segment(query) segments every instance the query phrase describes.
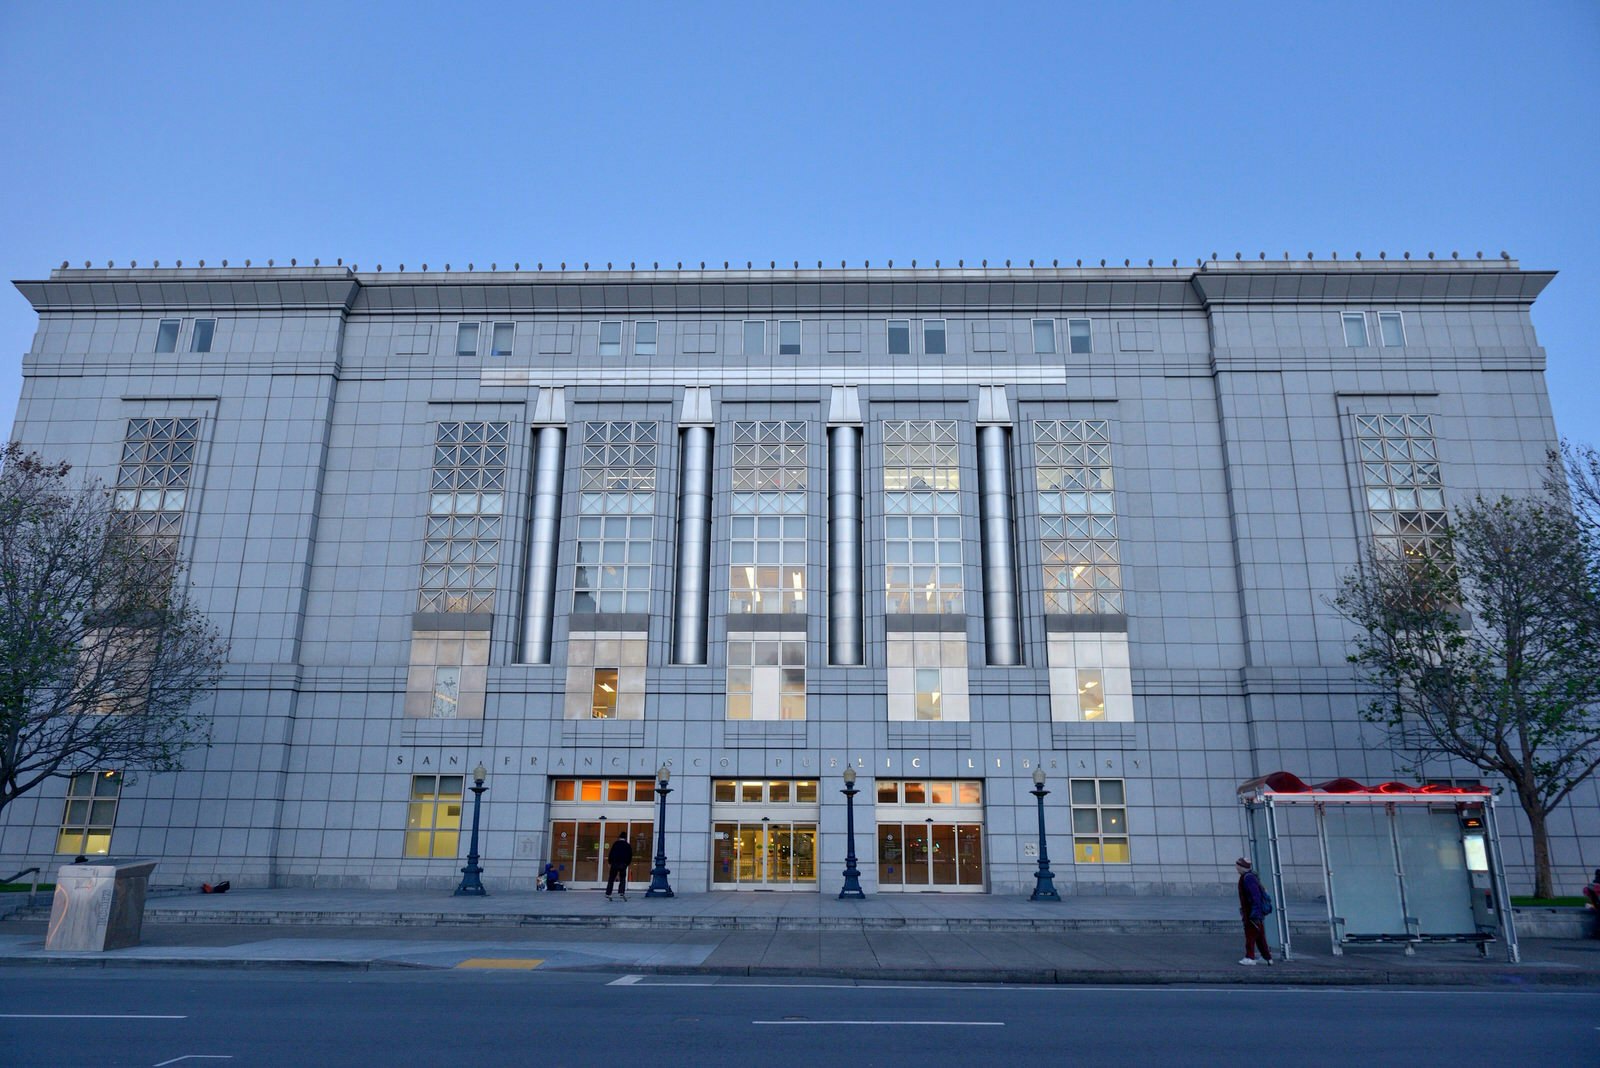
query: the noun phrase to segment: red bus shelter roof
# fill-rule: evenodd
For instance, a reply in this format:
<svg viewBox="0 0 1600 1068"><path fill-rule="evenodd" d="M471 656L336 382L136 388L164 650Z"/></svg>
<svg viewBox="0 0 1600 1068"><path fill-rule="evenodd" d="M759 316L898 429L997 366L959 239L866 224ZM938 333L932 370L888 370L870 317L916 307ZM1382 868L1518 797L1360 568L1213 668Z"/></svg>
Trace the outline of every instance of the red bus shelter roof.
<svg viewBox="0 0 1600 1068"><path fill-rule="evenodd" d="M1294 774L1284 771L1278 771L1243 782L1236 791L1240 795L1272 795L1282 797L1302 795L1309 799L1316 796L1364 794L1369 795L1389 795L1397 797L1415 797L1420 800L1439 795L1468 796L1486 796L1491 792L1486 786L1470 787L1429 784L1415 786L1395 781L1364 785L1356 780L1342 777L1315 784L1308 784Z"/></svg>

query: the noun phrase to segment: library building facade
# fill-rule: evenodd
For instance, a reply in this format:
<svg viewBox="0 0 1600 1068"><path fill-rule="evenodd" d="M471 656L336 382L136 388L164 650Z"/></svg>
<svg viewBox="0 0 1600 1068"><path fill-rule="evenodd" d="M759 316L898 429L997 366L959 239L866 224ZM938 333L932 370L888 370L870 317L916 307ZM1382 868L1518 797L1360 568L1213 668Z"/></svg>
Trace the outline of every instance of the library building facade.
<svg viewBox="0 0 1600 1068"><path fill-rule="evenodd" d="M838 892L848 846L845 772L854 769L854 843L866 892L1027 893L1038 865L1038 776L1056 888L1065 893L1228 893L1248 836L1238 785L1282 769L1308 780L1402 778L1346 661L1351 632L1328 599L1366 552L1426 548L1456 501L1537 489L1556 433L1529 309L1552 275L1500 260L1206 261L1195 266L363 270L350 266L67 268L15 284L39 314L12 439L102 481L145 527L176 538L194 599L230 643L229 663L207 707L210 745L189 751L182 771L84 767L19 799L0 818L0 857L47 865L82 853L156 858L156 883L447 888L460 880L479 769L484 882L527 890L550 862L575 889L603 885L607 847L623 832L636 844L632 879L645 879L662 842L677 892ZM1557 883L1578 882L1600 854L1600 799L1589 783L1551 819ZM1511 803L1500 814L1513 890L1531 884L1531 840ZM1289 881L1320 880L1313 844L1287 842ZM1428 777L1460 783L1481 773L1441 762Z"/></svg>

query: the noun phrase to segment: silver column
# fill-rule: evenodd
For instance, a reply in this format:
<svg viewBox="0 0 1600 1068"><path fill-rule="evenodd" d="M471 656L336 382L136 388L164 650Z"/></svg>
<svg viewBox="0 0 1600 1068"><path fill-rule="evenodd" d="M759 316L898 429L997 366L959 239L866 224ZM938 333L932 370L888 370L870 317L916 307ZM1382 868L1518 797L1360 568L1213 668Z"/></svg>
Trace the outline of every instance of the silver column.
<svg viewBox="0 0 1600 1068"><path fill-rule="evenodd" d="M550 663L563 484L565 429L558 426L544 426L537 429L534 468L532 511L530 525L522 662L533 664Z"/></svg>
<svg viewBox="0 0 1600 1068"><path fill-rule="evenodd" d="M1008 427L984 426L978 429L979 453L979 484L985 619L988 651L987 662L995 666L1014 666L1021 663L1020 639L1013 526Z"/></svg>
<svg viewBox="0 0 1600 1068"><path fill-rule="evenodd" d="M680 481L677 566L677 592L674 610L674 639L673 662L677 664L705 664L707 659L711 517L712 433L709 427L685 427L681 433L681 477Z"/></svg>
<svg viewBox="0 0 1600 1068"><path fill-rule="evenodd" d="M854 666L863 664L861 479L860 475L861 427L843 425L829 428L829 658L832 665Z"/></svg>

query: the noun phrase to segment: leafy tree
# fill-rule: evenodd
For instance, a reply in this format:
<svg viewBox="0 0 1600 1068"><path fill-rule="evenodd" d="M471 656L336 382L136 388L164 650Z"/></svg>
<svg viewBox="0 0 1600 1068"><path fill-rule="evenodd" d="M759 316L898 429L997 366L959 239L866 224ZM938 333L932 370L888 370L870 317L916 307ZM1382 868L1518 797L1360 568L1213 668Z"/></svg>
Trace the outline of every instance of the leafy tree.
<svg viewBox="0 0 1600 1068"><path fill-rule="evenodd" d="M101 483L69 481L69 464L48 462L13 442L0 451L0 809L49 778L100 768L175 769L186 749L206 743L208 719L196 711L196 701L216 686L228 648L209 621L190 604L172 539L140 535Z"/></svg>
<svg viewBox="0 0 1600 1068"><path fill-rule="evenodd" d="M1600 764L1600 564L1564 492L1472 502L1456 509L1437 553L1397 559L1374 556L1346 577L1333 603L1358 630L1349 659L1377 695L1362 711L1367 720L1385 725L1390 745L1418 776L1430 758L1454 757L1507 781L1527 817L1533 836L1537 896L1552 895L1548 817Z"/></svg>

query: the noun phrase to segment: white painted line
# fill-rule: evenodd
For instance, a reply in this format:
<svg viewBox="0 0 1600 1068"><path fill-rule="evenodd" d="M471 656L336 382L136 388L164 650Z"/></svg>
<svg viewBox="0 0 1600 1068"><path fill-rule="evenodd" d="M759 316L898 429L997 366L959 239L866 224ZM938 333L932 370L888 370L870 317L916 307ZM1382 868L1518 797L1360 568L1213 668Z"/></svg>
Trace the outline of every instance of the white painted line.
<svg viewBox="0 0 1600 1068"><path fill-rule="evenodd" d="M187 1015L151 1015L129 1014L28 1014L8 1013L0 1014L0 1018L19 1019L70 1019L77 1020L100 1019L131 1020L187 1020Z"/></svg>
<svg viewBox="0 0 1600 1068"><path fill-rule="evenodd" d="M910 1020L752 1020L753 1025L812 1026L922 1026L1001 1027L1007 1026L1002 1022L979 1021Z"/></svg>
<svg viewBox="0 0 1600 1068"><path fill-rule="evenodd" d="M638 984L645 976L640 975L624 975L606 985L611 986L629 986ZM654 984L657 985L673 985L671 984Z"/></svg>
<svg viewBox="0 0 1600 1068"><path fill-rule="evenodd" d="M1256 983L1222 986L1156 986L1136 984L1101 986L1050 983L1029 985L837 983L791 983L739 982L734 976L722 982L692 981L649 981L645 976L625 976L606 985L642 988L715 988L723 990L766 989L874 990L911 992L935 990L1000 991L1011 993L1050 993L1063 994L1102 993L1163 995L1170 994L1216 994L1257 996L1264 994L1334 994L1382 997L1402 996L1459 998L1466 996L1506 998L1507 990L1440 989L1436 990L1398 989L1385 987L1271 986ZM1527 990L1518 992L1518 996L1582 998L1592 999L1600 995L1596 992Z"/></svg>
<svg viewBox="0 0 1600 1068"><path fill-rule="evenodd" d="M187 1060L210 1059L233 1059L233 1055L207 1055L191 1054L181 1056L157 1063L153 1068L164 1068L164 1066L181 1062Z"/></svg>

